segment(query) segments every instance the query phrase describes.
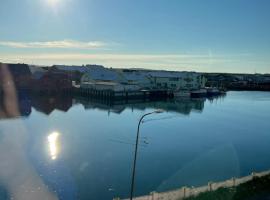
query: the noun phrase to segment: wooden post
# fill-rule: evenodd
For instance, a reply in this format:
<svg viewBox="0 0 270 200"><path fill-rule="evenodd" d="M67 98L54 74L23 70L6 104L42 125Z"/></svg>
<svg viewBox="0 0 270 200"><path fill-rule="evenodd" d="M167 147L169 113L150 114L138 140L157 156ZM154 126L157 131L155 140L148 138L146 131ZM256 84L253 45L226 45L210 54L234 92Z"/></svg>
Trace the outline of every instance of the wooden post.
<svg viewBox="0 0 270 200"><path fill-rule="evenodd" d="M251 173L252 179L256 178L256 173L254 172Z"/></svg>
<svg viewBox="0 0 270 200"><path fill-rule="evenodd" d="M154 191L150 193L151 199L152 200L158 200L158 193Z"/></svg>
<svg viewBox="0 0 270 200"><path fill-rule="evenodd" d="M236 180L234 176L232 179L233 183L233 187L237 186L234 184L236 184Z"/></svg>
<svg viewBox="0 0 270 200"><path fill-rule="evenodd" d="M209 182L208 185L208 191L212 191L212 182Z"/></svg>

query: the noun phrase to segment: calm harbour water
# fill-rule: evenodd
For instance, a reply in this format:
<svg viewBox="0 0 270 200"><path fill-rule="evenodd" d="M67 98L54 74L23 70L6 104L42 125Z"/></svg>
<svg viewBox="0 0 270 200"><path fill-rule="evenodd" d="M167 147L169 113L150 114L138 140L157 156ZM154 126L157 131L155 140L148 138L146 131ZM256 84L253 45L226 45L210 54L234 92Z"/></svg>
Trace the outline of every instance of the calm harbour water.
<svg viewBox="0 0 270 200"><path fill-rule="evenodd" d="M2 153L5 148L10 148L9 141L14 140L13 144L23 144L20 150L24 152L28 163L50 189L56 192L60 199L106 200L114 197L129 198L131 175L131 170L138 119L145 113L157 109L165 109L165 113L148 116L142 125L137 167L135 195L147 194L153 191L164 191L185 186L194 186L205 185L209 181L220 181L235 177L239 177L247 175L254 171L261 171L270 169L270 93L264 92L228 92L226 96L214 99L178 100L163 102L131 103L123 105L108 106L107 104L83 99L29 98L25 95L20 101L20 109L23 116L19 119L0 119L0 149ZM3 139L5 130L11 134L9 140ZM51 144L49 136L56 132L53 139L56 144ZM1 166L0 175L4 174L6 169ZM24 130L23 137L18 130Z"/></svg>

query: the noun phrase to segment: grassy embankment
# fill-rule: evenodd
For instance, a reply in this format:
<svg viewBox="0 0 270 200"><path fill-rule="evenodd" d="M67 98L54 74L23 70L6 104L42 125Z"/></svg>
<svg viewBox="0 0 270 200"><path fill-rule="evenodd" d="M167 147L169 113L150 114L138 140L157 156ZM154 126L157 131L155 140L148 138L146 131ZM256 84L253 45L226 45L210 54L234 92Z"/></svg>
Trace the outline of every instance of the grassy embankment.
<svg viewBox="0 0 270 200"><path fill-rule="evenodd" d="M187 200L263 200L270 199L270 175L267 175L269 176L258 178L254 178L253 180L235 187L229 188L221 188L215 191L202 193L195 197L191 197L184 199Z"/></svg>

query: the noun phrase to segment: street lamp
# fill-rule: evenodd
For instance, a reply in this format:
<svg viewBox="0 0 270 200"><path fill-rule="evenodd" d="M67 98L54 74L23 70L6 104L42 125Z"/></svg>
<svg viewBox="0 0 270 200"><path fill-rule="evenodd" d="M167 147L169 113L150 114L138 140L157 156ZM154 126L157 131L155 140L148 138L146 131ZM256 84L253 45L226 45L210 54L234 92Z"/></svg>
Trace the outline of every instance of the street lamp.
<svg viewBox="0 0 270 200"><path fill-rule="evenodd" d="M152 114L157 114L165 112L162 110L155 110L155 111L148 113L145 114L140 118L137 129L137 133L135 149L133 165L132 178L131 186L130 199L131 200L133 199L134 189L135 174L136 170L137 153L139 140L139 136L140 126L142 122L142 121L144 118L145 117Z"/></svg>

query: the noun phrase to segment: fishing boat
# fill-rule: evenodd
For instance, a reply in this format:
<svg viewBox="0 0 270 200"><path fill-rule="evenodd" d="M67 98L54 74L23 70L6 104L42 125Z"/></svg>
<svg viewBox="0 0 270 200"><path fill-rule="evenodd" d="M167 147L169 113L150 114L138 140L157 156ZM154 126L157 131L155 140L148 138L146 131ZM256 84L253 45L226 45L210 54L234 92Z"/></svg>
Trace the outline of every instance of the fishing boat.
<svg viewBox="0 0 270 200"><path fill-rule="evenodd" d="M187 90L179 90L174 92L174 97L177 98L189 98L191 96L191 92Z"/></svg>
<svg viewBox="0 0 270 200"><path fill-rule="evenodd" d="M226 95L226 90L220 90L220 95Z"/></svg>
<svg viewBox="0 0 270 200"><path fill-rule="evenodd" d="M191 91L191 97L196 98L206 97L207 95L207 90L205 89L197 89L199 90L195 90Z"/></svg>
<svg viewBox="0 0 270 200"><path fill-rule="evenodd" d="M220 94L220 90L214 87L208 87L210 88L206 88L207 92L208 97L209 96L213 96L218 95Z"/></svg>

